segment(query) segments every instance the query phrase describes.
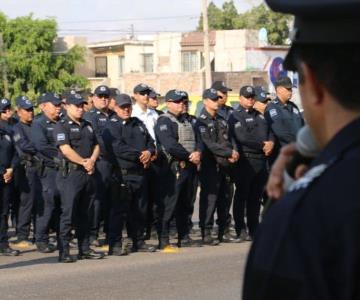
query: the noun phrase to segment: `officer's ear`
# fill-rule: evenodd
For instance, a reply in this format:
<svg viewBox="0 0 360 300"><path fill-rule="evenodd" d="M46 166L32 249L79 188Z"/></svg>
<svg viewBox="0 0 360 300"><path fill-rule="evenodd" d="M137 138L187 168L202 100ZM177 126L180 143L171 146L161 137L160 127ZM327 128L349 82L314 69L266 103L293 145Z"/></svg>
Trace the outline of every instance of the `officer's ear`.
<svg viewBox="0 0 360 300"><path fill-rule="evenodd" d="M307 64L303 62L299 63L299 73L301 77L299 88L302 100L307 102L308 105L315 106L322 105L324 98L324 96L328 93L323 85L317 78L315 74Z"/></svg>

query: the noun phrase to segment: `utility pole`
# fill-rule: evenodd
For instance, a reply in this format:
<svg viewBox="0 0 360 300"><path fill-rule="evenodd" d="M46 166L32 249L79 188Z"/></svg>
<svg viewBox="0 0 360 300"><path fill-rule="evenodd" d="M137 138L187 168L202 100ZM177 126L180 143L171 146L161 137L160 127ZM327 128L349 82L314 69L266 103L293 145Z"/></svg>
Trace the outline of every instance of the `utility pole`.
<svg viewBox="0 0 360 300"><path fill-rule="evenodd" d="M0 66L2 75L4 90L4 96L5 98L9 98L9 89L7 77L7 69L5 52L4 48L3 36L1 32L0 34Z"/></svg>
<svg viewBox="0 0 360 300"><path fill-rule="evenodd" d="M208 6L207 4L207 0L202 0L202 8L203 22L204 42L204 50L205 76L206 88L210 88L212 81L211 76L210 55L209 37L208 18L207 10Z"/></svg>

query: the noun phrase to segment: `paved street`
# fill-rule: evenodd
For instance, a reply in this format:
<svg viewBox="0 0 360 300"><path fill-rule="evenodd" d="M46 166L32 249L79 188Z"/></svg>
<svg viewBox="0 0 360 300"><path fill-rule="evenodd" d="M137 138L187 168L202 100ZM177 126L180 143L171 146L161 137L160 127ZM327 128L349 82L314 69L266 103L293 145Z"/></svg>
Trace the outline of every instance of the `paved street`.
<svg viewBox="0 0 360 300"><path fill-rule="evenodd" d="M44 255L31 250L20 257L0 257L0 286L1 300L10 299L165 299L240 299L244 265L249 246L249 242L242 244L224 244L215 247L187 248L180 249L180 253L172 254L158 252L153 254L135 253L127 257L107 257L103 260L93 261L79 261L74 264L58 264L56 254Z"/></svg>

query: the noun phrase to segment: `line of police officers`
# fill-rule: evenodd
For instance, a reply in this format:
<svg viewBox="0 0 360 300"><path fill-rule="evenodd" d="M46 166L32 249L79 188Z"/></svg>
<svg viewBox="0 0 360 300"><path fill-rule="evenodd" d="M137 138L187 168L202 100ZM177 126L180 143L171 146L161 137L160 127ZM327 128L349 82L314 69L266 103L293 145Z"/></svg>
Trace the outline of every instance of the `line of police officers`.
<svg viewBox="0 0 360 300"><path fill-rule="evenodd" d="M280 78L276 85L277 98L266 106L269 98L261 87L244 86L240 90L239 106L235 109L226 105L229 88L222 82L217 82L203 92L203 109L197 119L188 113L189 98L186 92L172 89L165 95L166 113L157 110L157 93L146 84L139 84L134 89L134 105L130 96L103 85L96 88L93 96L86 99L74 91L64 94L62 99L54 93L45 93L38 100L41 113L34 117L33 104L26 96L16 98L16 120L12 114L10 101L4 98L0 102L0 174L0 200L0 255L18 255L20 252L9 247L7 232L8 215L11 210L12 219L16 224L17 246L29 245L30 228L32 221L34 226L34 240L39 252L49 253L59 249L59 262L74 262L75 258L69 254L74 230L77 241L79 259L98 259L104 257L104 253L95 251L89 246L98 246L99 231L102 223L109 249L109 255L128 255L131 243L133 251L154 252L157 248L145 242L155 230L159 241L159 249L170 249L170 227L175 224L178 236L178 247L200 246L190 236L197 189L200 184L200 225L203 245L216 245L222 242L241 242L252 239L259 222L260 203L269 167L269 158L275 155L279 146L295 140L296 132L304 124L299 110L291 101L292 83L288 77ZM236 236L230 235L232 197ZM212 235L215 210L217 214L218 234L216 239ZM57 248L49 237L50 231L57 232ZM123 231L127 231L127 238L123 237Z"/></svg>

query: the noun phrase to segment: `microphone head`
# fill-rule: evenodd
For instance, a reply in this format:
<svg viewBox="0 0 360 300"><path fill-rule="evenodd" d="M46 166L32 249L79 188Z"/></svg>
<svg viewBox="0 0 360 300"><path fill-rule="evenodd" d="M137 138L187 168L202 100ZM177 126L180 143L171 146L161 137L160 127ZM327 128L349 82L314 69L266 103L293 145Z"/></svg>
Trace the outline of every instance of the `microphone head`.
<svg viewBox="0 0 360 300"><path fill-rule="evenodd" d="M319 148L312 132L311 131L310 126L306 125L300 129L297 135L296 146L298 151L302 156L307 157L311 157L309 158L315 157L320 153L320 149Z"/></svg>

